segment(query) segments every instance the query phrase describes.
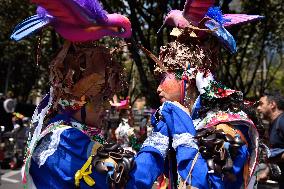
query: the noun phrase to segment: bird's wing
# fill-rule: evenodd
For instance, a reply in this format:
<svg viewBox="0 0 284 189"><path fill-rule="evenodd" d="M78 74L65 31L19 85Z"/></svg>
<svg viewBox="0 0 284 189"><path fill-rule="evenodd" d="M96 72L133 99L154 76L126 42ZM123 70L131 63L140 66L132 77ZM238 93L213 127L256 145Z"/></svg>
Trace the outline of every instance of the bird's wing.
<svg viewBox="0 0 284 189"><path fill-rule="evenodd" d="M47 17L44 18L37 15L34 15L26 19L15 27L10 38L14 40L18 41L27 36L28 36L33 33L44 27L50 23L50 19Z"/></svg>
<svg viewBox="0 0 284 189"><path fill-rule="evenodd" d="M186 0L185 7L184 5L183 15L188 21L193 23L194 24L198 24L204 17L208 10L208 8L214 5L214 0Z"/></svg>
<svg viewBox="0 0 284 189"><path fill-rule="evenodd" d="M91 6L91 8L84 6L87 0L47 0L32 0L32 3L34 3L42 7L47 10L48 13L54 17L57 21L58 22L62 22L74 25L89 25L92 23L96 22L96 8L103 10L99 3L95 0L91 3L97 2L96 7ZM83 2L84 4L81 3Z"/></svg>
<svg viewBox="0 0 284 189"><path fill-rule="evenodd" d="M224 19L229 20L224 23L224 27L231 27L231 26L243 24L254 21L264 18L263 16L255 15L239 14L224 14Z"/></svg>
<svg viewBox="0 0 284 189"><path fill-rule="evenodd" d="M165 24L171 26L177 27L180 28L184 28L188 26L190 22L186 19L184 17L182 14L182 11L178 10L173 10L169 12L165 19L164 24L161 28L164 27Z"/></svg>
<svg viewBox="0 0 284 189"><path fill-rule="evenodd" d="M220 42L224 45L224 47L232 53L236 53L237 49L236 47L236 43L233 36L219 23L212 19L209 20L205 22L205 24L206 27L211 30L213 35L217 37Z"/></svg>

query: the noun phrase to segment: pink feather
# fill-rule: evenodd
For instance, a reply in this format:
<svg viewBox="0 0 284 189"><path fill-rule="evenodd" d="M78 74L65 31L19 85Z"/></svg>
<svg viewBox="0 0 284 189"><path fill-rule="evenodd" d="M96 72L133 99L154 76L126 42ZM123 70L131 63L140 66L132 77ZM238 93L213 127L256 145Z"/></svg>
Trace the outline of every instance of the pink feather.
<svg viewBox="0 0 284 189"><path fill-rule="evenodd" d="M187 0L184 7L183 13L182 13L185 18L194 25L197 26L199 22L203 19L208 10L208 8L214 5L214 0Z"/></svg>
<svg viewBox="0 0 284 189"><path fill-rule="evenodd" d="M164 22L168 25L171 26L175 27L184 28L188 26L189 24L188 20L184 18L183 14L182 16L182 11L178 10L174 10L170 11L166 17Z"/></svg>
<svg viewBox="0 0 284 189"><path fill-rule="evenodd" d="M243 24L255 21L263 18L263 16L255 15L239 14L224 14L224 19L230 20L224 23L224 27L231 27L231 26Z"/></svg>
<svg viewBox="0 0 284 189"><path fill-rule="evenodd" d="M96 25L92 25L84 27L74 27L73 25L62 23L54 23L54 27L59 34L66 39L76 42L77 41L84 41L97 40L103 37L103 36L107 36L118 37L127 38L131 36L131 26L129 20L125 17L121 15L117 14L109 14L108 17L109 22L105 25L101 26ZM117 28L121 28L119 27L124 28L125 32L121 32L114 30Z"/></svg>
<svg viewBox="0 0 284 189"><path fill-rule="evenodd" d="M62 22L75 25L86 25L90 24L90 22L87 18L86 13L80 6L76 5L74 1L70 0L43 0L32 0L31 2L41 6L42 7L46 9L49 14L56 18L56 22Z"/></svg>

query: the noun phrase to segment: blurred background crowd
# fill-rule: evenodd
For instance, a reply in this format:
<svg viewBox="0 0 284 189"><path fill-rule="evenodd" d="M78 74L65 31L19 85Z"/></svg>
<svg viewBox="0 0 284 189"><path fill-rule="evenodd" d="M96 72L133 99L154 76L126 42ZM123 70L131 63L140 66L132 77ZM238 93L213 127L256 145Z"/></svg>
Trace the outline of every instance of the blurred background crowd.
<svg viewBox="0 0 284 189"><path fill-rule="evenodd" d="M16 169L21 167L22 165L25 154L25 147L32 131L31 120L35 105L18 103L16 99L11 96L7 96L1 95L0 108L0 126L1 130L0 137L0 160L1 168L7 169ZM116 101L119 99L115 96L114 101L110 102L110 108L105 111L105 115L104 124L101 126L105 137L106 141L118 143L135 151L139 150L140 146L152 130L150 119L151 115L155 110L147 107L145 103L145 98L139 98L133 106L130 106L129 101L125 100L121 103Z"/></svg>
<svg viewBox="0 0 284 189"><path fill-rule="evenodd" d="M10 40L11 31L17 23L35 12L35 6L26 1L18 0L2 0L0 8L0 25L1 29L0 36L0 93L0 125L1 129L0 140L0 158L1 168L17 169L21 166L25 152L25 147L31 129L30 122L34 109L48 89L49 63L53 56L59 49L63 42L53 29L45 30L33 38L16 43ZM237 40L238 52L235 56L224 51L220 58L223 63L216 73L217 77L223 81L226 86L243 92L245 98L257 102L266 90L278 90L280 94L284 94L284 50L283 46L284 30L284 9L282 0L267 1L259 0L250 1L228 0L220 0L221 8L224 13L242 13L262 15L266 18L261 22L253 23L240 27L229 28ZM124 65L125 81L124 89L110 102L111 106L105 113L105 121L103 127L104 135L107 140L124 144L137 151L151 130L150 116L160 104L156 89L158 84L154 74L154 65L152 60L144 55L134 46L124 48L125 43L132 43L131 39L124 42L106 39L101 42L109 43L112 48L120 47L121 51L116 54L116 58ZM161 46L171 39L169 31L165 30L157 34L165 16L172 8L181 10L185 0L168 1L164 0L148 0L138 1L126 0L122 1L112 0L100 0L108 12L126 12L133 26L133 39L140 42L146 48L157 54ZM262 119L262 127L258 128L262 144L261 149L269 148L269 122ZM280 175L279 167L271 163L269 179L276 182ZM260 162L266 162L266 150L260 150ZM266 171L266 166L258 168ZM253 106L257 109L258 103ZM263 182L268 182L266 177Z"/></svg>

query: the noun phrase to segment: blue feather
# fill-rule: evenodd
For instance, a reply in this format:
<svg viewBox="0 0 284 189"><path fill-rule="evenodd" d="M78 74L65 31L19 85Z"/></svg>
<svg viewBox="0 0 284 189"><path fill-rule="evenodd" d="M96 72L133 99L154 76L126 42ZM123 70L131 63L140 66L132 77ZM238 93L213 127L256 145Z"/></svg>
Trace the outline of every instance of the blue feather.
<svg viewBox="0 0 284 189"><path fill-rule="evenodd" d="M233 36L219 23L213 20L208 20L207 22L206 20L205 26L213 32L213 35L217 37L218 39L225 47L227 49L232 53L236 53L237 52L236 43Z"/></svg>
<svg viewBox="0 0 284 189"><path fill-rule="evenodd" d="M37 15L33 15L33 16L27 18L20 23L15 27L14 31L17 30L18 30L26 25L28 25L28 24L36 21L40 18L37 17Z"/></svg>
<svg viewBox="0 0 284 189"><path fill-rule="evenodd" d="M39 17L38 15L34 15L26 19L22 22L16 26L10 38L13 40L18 41L28 36L42 28L49 24L51 20L47 18Z"/></svg>
<svg viewBox="0 0 284 189"><path fill-rule="evenodd" d="M231 20L229 20L224 18L222 13L222 9L221 11L220 7L212 6L214 7L211 7L209 8L207 14L206 12L206 16L207 16L213 19L218 22L218 23L222 25L227 22Z"/></svg>

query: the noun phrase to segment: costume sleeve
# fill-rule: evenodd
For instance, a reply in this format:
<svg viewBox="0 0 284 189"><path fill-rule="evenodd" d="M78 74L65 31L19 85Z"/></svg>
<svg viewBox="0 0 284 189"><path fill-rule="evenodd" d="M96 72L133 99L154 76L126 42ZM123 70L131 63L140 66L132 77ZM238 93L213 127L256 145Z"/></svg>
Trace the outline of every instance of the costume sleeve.
<svg viewBox="0 0 284 189"><path fill-rule="evenodd" d="M192 170L191 175L192 175L191 180L189 179L188 178L187 183L191 183L191 185L200 189L205 189L209 188L208 181L208 177L207 172L208 174L208 169L206 161L204 160L200 154L199 154L195 163L194 159L198 151L192 147L178 146L176 150L177 154L178 171L180 175L183 179L184 180L189 177L188 176L192 166Z"/></svg>
<svg viewBox="0 0 284 189"><path fill-rule="evenodd" d="M236 181L227 181L222 179L220 175L208 172L208 168L207 163L200 154L192 170L192 177L191 184L198 188L202 188L221 189L223 188L238 189L242 186L243 180L244 166L246 162L249 154L247 146L244 145L239 149L237 157L233 161L233 168L232 172L236 177ZM179 174L180 174L182 178L186 178L191 168L194 161L194 157L198 150L190 148L183 146L178 146L177 149L177 157Z"/></svg>
<svg viewBox="0 0 284 189"><path fill-rule="evenodd" d="M243 167L246 161L248 153L246 146L243 146L238 157L234 161L233 170L233 174L236 175L237 180L235 182L229 181L224 181L221 176L213 173L208 172L208 168L207 163L200 154L192 170L192 176L191 185L196 187L200 189L222 189L226 188L231 189L239 189L243 182ZM177 157L179 174L180 174L182 178L186 178L188 175L191 168L193 162L194 162L193 158L188 157L194 157L198 150L193 150L186 147L181 146L177 148Z"/></svg>
<svg viewBox="0 0 284 189"><path fill-rule="evenodd" d="M176 151L176 156L178 167L178 172L184 181L187 179L187 183L193 186L198 188L203 189L209 188L208 181L208 173L207 175L208 170L206 161L202 157L198 152L198 147L194 139L196 132L191 117L187 111L179 104L170 102L164 102L161 112L166 122L173 137L173 142L172 146ZM192 176L190 180L189 174Z"/></svg>
<svg viewBox="0 0 284 189"><path fill-rule="evenodd" d="M248 153L246 145L244 145L240 150L238 157L234 160L233 165L233 174L236 175L237 180L233 182L231 181L224 181L221 176L213 173L208 172L208 168L207 163L200 154L195 164L192 172L192 176L191 185L196 187L200 189L220 189L224 188L233 189L240 189L243 182L243 167L246 161ZM186 178L191 168L193 162L194 162L193 158L188 157L193 157L197 152L195 152L191 149L182 146L177 148L177 153L178 167L179 173L182 178ZM192 154L190 156L190 150Z"/></svg>
<svg viewBox="0 0 284 189"><path fill-rule="evenodd" d="M151 189L154 183L158 176L162 174L164 165L164 158L163 158L158 150L152 147L148 146L149 147L144 147L138 154L135 160L135 164L136 164L135 168L131 171L130 175L130 179L128 183L126 188L129 189Z"/></svg>
<svg viewBox="0 0 284 189"><path fill-rule="evenodd" d="M166 123L162 120L156 120L154 114L152 117L152 124L154 127L152 134L145 140L140 151L137 155L135 161L136 165L130 173L130 179L127 185L126 189L151 189L155 180L163 173L164 167L164 161L168 148L169 142L168 131Z"/></svg>
<svg viewBox="0 0 284 189"><path fill-rule="evenodd" d="M64 189L75 188L75 182L74 178L77 170L80 170L87 160L91 151L94 142L91 141L88 136L83 133L79 130L74 128L70 128L65 130L61 133L56 134L56 131L49 135L43 138L40 145L38 145L34 153L30 169L30 173L37 188L45 189L44 188ZM108 188L106 182L106 176L93 171L91 176L96 182L96 188ZM91 188L83 181L81 181L80 188ZM56 146L56 138L59 138L58 144ZM44 162L41 160L46 156L48 156ZM51 146L55 150L50 150Z"/></svg>
<svg viewBox="0 0 284 189"><path fill-rule="evenodd" d="M233 168L232 173L235 175L236 179L235 181L224 181L225 188L234 189L240 189L244 182L244 168L247 161L249 155L248 148L246 145L244 145L238 150L238 154L237 156L233 161Z"/></svg>

